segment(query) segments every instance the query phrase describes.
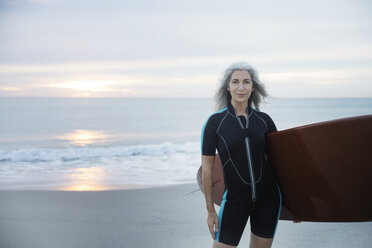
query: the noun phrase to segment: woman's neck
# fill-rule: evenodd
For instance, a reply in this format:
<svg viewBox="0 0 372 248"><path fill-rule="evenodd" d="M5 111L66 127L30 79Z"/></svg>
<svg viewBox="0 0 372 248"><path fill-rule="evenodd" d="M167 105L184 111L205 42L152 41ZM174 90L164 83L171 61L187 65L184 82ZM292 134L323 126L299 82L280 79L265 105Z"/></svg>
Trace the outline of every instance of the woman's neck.
<svg viewBox="0 0 372 248"><path fill-rule="evenodd" d="M248 104L247 102L242 102L244 103L239 102L231 101L231 103L233 106L235 110L235 112L237 116L242 115L246 116L246 111Z"/></svg>

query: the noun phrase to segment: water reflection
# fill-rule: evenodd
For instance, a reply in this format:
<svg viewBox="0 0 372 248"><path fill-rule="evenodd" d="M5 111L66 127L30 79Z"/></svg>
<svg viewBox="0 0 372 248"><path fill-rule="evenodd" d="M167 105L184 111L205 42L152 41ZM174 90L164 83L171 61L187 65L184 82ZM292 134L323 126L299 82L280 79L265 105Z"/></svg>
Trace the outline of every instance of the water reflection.
<svg viewBox="0 0 372 248"><path fill-rule="evenodd" d="M107 142L107 141L110 136L111 135L106 134L102 131L86 130L82 129L78 129L71 132L56 137L59 139L68 140L68 143L73 145L80 146L84 146L90 144Z"/></svg>
<svg viewBox="0 0 372 248"><path fill-rule="evenodd" d="M108 190L129 189L133 189L144 188L154 186L150 184L146 185L132 184L127 183L125 184L119 184L115 183L112 179L112 174L108 173L105 168L98 166L91 167L84 167L69 169L65 180L66 182L64 187L55 188L56 190L71 191L101 191Z"/></svg>
<svg viewBox="0 0 372 248"><path fill-rule="evenodd" d="M102 181L108 176L104 168L96 166L92 167L84 168L86 167L72 169L68 169L68 173L67 180L70 182L65 186L58 190L77 191L93 191L108 190L113 188L103 185Z"/></svg>

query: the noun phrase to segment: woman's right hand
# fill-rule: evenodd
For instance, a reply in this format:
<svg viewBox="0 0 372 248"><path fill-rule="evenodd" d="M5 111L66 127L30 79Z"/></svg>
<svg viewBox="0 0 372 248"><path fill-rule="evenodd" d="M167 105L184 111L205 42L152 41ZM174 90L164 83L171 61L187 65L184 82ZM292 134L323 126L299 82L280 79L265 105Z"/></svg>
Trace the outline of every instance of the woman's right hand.
<svg viewBox="0 0 372 248"><path fill-rule="evenodd" d="M214 211L210 212L208 212L208 216L207 221L209 229L210 232L214 240L216 239L215 235L216 234L214 233L219 231L218 220L218 216L216 212Z"/></svg>
<svg viewBox="0 0 372 248"><path fill-rule="evenodd" d="M207 221L210 233L214 240L216 239L215 231L218 232L219 228L218 217L216 212L214 206L212 195L212 178L214 162L215 156L208 156L202 155L202 183L204 191L204 193L206 201L206 207L208 212L208 216Z"/></svg>

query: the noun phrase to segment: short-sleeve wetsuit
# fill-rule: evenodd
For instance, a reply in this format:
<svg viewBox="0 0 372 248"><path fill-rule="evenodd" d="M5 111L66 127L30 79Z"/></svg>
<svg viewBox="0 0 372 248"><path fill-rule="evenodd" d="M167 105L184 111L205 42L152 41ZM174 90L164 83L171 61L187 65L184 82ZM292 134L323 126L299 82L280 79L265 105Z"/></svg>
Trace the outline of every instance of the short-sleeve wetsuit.
<svg viewBox="0 0 372 248"><path fill-rule="evenodd" d="M250 216L251 231L258 236L266 238L270 238L274 237L281 209L281 193L270 165L266 159L265 155L266 149L266 134L277 131L275 125L270 116L265 113L257 111L249 106L247 108L247 119L243 116L236 116L235 109L231 103L227 107L209 117L203 128L202 135L202 155L210 156L214 156L217 148L222 163L224 175L225 190L218 215L219 223L219 230L216 234L216 241L226 244L236 246L238 245L248 219Z"/></svg>

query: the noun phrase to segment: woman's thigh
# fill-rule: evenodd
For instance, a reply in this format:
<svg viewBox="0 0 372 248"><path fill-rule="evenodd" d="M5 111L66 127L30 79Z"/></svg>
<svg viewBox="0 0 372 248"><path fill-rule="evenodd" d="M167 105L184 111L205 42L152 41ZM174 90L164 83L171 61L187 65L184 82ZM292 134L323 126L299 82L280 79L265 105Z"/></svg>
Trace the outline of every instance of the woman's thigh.
<svg viewBox="0 0 372 248"><path fill-rule="evenodd" d="M260 237L251 232L250 243L249 247L252 248L271 248L273 242L273 238L266 238Z"/></svg>
<svg viewBox="0 0 372 248"><path fill-rule="evenodd" d="M216 237L215 241L228 245L232 247L237 246L239 243L249 217L250 212L250 208L246 202L240 200L228 201L225 203L223 208L220 209L219 214L219 229L217 233L216 232Z"/></svg>
<svg viewBox="0 0 372 248"><path fill-rule="evenodd" d="M236 246L227 245L220 242L214 241L212 247L213 248L236 248Z"/></svg>
<svg viewBox="0 0 372 248"><path fill-rule="evenodd" d="M252 212L250 216L251 232L257 236L264 238L269 239L274 237L279 218L281 209L281 196L279 188L275 185L267 192L269 192L266 196L264 201L260 204L256 206L255 210Z"/></svg>

